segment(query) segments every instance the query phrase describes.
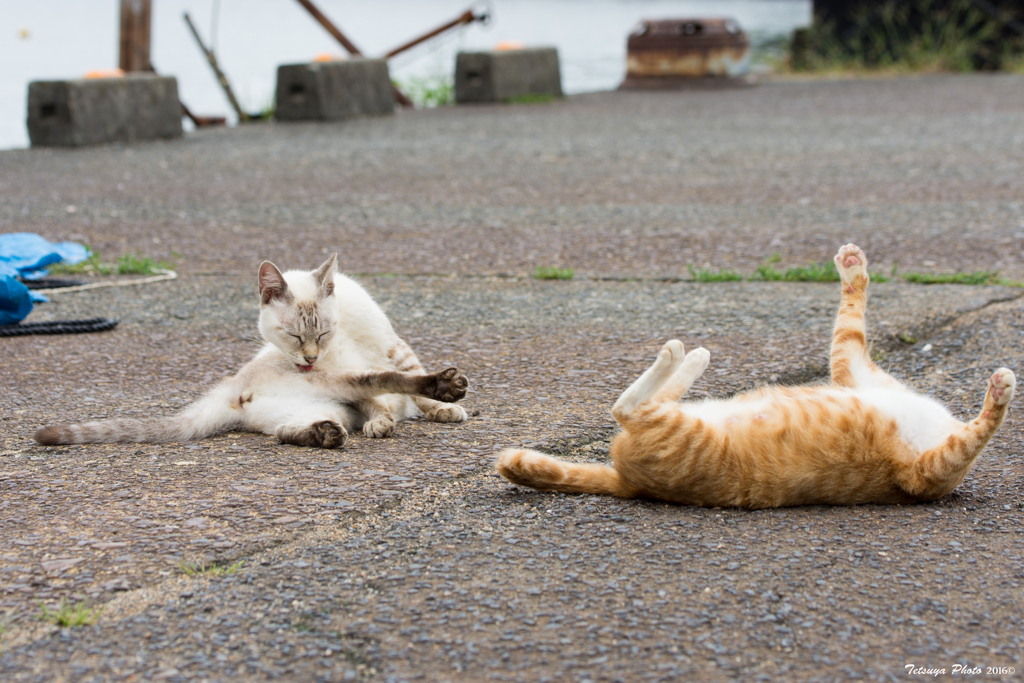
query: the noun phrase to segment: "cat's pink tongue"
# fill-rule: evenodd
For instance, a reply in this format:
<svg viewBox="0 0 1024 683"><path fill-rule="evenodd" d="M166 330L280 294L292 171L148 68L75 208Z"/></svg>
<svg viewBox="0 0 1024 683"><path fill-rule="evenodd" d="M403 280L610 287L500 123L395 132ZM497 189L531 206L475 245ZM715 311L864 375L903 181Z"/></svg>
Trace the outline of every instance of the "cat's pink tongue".
<svg viewBox="0 0 1024 683"><path fill-rule="evenodd" d="M297 367L301 370L308 372L312 370L313 366L312 364L308 365L298 365Z"/></svg>

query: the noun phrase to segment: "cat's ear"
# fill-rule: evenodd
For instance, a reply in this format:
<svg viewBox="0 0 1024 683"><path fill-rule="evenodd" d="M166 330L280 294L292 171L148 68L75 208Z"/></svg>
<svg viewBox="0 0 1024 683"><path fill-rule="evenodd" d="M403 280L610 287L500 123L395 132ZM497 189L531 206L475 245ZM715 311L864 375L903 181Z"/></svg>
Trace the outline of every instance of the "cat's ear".
<svg viewBox="0 0 1024 683"><path fill-rule="evenodd" d="M265 305L274 300L278 300L287 301L291 296L286 283L281 272L275 265L268 261L264 261L260 266L258 280L261 299L261 305Z"/></svg>
<svg viewBox="0 0 1024 683"><path fill-rule="evenodd" d="M313 273L314 278L317 283L320 296L324 298L331 296L334 292L334 276L336 269L337 253L333 253L330 258Z"/></svg>

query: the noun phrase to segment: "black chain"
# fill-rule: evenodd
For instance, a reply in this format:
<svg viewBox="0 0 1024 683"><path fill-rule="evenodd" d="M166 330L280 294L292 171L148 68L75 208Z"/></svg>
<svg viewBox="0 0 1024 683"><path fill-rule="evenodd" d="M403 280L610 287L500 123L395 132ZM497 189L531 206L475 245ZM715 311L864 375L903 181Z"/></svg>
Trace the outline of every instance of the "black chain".
<svg viewBox="0 0 1024 683"><path fill-rule="evenodd" d="M77 280L69 280L53 278L46 278L34 280L24 280L19 277L19 281L23 283L29 290L53 289L79 286L85 283Z"/></svg>

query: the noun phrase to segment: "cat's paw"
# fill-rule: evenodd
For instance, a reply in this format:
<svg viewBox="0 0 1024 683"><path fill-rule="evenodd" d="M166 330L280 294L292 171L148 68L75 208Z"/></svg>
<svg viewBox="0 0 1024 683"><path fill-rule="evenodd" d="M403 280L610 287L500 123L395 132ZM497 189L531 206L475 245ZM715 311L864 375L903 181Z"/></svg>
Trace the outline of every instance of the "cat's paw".
<svg viewBox="0 0 1024 683"><path fill-rule="evenodd" d="M425 413L425 417L428 421L442 423L459 423L468 420L468 415L462 407L457 405L440 405L429 410Z"/></svg>
<svg viewBox="0 0 1024 683"><path fill-rule="evenodd" d="M854 288L866 286L868 277L866 256L860 248L852 244L842 246L834 259L836 267L845 288L853 287ZM855 291L850 289L846 291Z"/></svg>
<svg viewBox="0 0 1024 683"><path fill-rule="evenodd" d="M709 365L710 359L710 352L702 347L690 351L684 358L682 366L687 375L691 375L695 378L701 377Z"/></svg>
<svg viewBox="0 0 1024 683"><path fill-rule="evenodd" d="M428 377L428 381L425 386L423 396L447 403L452 403L461 399L466 395L468 387L468 379L456 368L449 368Z"/></svg>
<svg viewBox="0 0 1024 683"><path fill-rule="evenodd" d="M675 371L682 362L685 356L685 350L681 341L677 340L670 340L664 344L659 353L654 365L656 370L669 374Z"/></svg>
<svg viewBox="0 0 1024 683"><path fill-rule="evenodd" d="M997 406L1005 405L1010 402L1014 394L1015 386L1015 376L1013 372L1006 368L1000 368L990 377L989 381L988 392Z"/></svg>
<svg viewBox="0 0 1024 683"><path fill-rule="evenodd" d="M311 425L309 429L312 440L314 444L322 448L329 449L341 448L345 443L347 439L347 432L341 425L336 422L328 420L324 420Z"/></svg>
<svg viewBox="0 0 1024 683"><path fill-rule="evenodd" d="M396 423L394 419L387 416L375 418L364 423L362 430L365 436L369 438L386 438L392 436L394 432Z"/></svg>
<svg viewBox="0 0 1024 683"><path fill-rule="evenodd" d="M685 354L684 346L680 340L670 340L663 345L662 349L662 353L668 353L668 359L674 363L679 362L684 358Z"/></svg>

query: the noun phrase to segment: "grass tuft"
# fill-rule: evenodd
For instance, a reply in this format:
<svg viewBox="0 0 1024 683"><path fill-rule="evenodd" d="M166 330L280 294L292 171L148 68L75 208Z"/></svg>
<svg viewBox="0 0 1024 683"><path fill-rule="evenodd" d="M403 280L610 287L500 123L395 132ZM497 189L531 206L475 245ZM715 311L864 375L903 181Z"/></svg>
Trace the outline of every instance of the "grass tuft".
<svg viewBox="0 0 1024 683"><path fill-rule="evenodd" d="M811 263L805 266L781 269L776 266L781 260L780 254L776 253L761 262L754 273L747 277L734 270L726 269L714 270L710 268L697 269L692 264L687 266L694 281L702 282L742 281L835 282L842 280L833 261L822 263ZM870 273L870 281L876 283L884 283L899 277L909 283L926 284L996 285L1011 287L1024 288L1024 282L1000 277L998 271L983 271L948 273L909 272L897 274L899 263L892 265L891 274Z"/></svg>
<svg viewBox="0 0 1024 683"><path fill-rule="evenodd" d="M166 261L155 262L152 258L130 253L126 253L117 260L117 274L138 274L145 275L152 274L159 270L168 270L169 266Z"/></svg>
<svg viewBox="0 0 1024 683"><path fill-rule="evenodd" d="M51 609L41 601L37 602L42 612L38 615L38 619L62 627L76 627L90 625L94 623L102 611L102 607L91 608L87 600L76 604L62 600L55 609Z"/></svg>
<svg viewBox="0 0 1024 683"><path fill-rule="evenodd" d="M709 268L697 269L691 264L688 269L695 282L703 282L741 281L745 279L743 275L736 271L729 269L712 270Z"/></svg>
<svg viewBox="0 0 1024 683"><path fill-rule="evenodd" d="M726 269L714 270L707 268L698 270L689 264L688 268L695 281L702 282L737 281L743 280L756 281L815 282L839 282L841 278L833 261L822 263L813 262L805 266L787 268L783 271L774 265L781 261L780 253L776 253L762 261L751 275L746 277L736 271ZM869 276L873 282L887 282L892 278L878 273L874 273Z"/></svg>
<svg viewBox="0 0 1024 683"><path fill-rule="evenodd" d="M209 563L199 560L183 560L179 563L179 567L184 574L188 576L206 576L217 577L234 574L237 571L244 565L244 560L242 560L230 565L226 565L215 562Z"/></svg>
<svg viewBox="0 0 1024 683"><path fill-rule="evenodd" d="M169 264L165 261L158 262L151 258L129 252L118 258L116 263L104 263L97 252L90 249L90 256L85 260L76 264L57 263L47 267L50 275L97 275L126 274L148 275L173 268L173 263Z"/></svg>
<svg viewBox="0 0 1024 683"><path fill-rule="evenodd" d="M450 105L455 103L454 83L450 75L439 74L425 77L411 77L403 81L393 83L412 100L417 107L434 108L434 107Z"/></svg>
<svg viewBox="0 0 1024 683"><path fill-rule="evenodd" d="M572 280L575 272L572 268L561 268L554 267L538 266L534 274L534 279L545 280Z"/></svg>
<svg viewBox="0 0 1024 683"><path fill-rule="evenodd" d="M811 263L806 266L787 269L783 275L783 280L788 281L815 282L834 282L842 280L833 261L828 261L823 264L815 262Z"/></svg>
<svg viewBox="0 0 1024 683"><path fill-rule="evenodd" d="M758 266L756 271L749 279L754 280L800 282L835 282L841 279L836 269L834 262L829 261L822 264L814 262L802 267L787 268L784 272L772 265L781 261L781 256L777 253L770 258L765 260Z"/></svg>
<svg viewBox="0 0 1024 683"><path fill-rule="evenodd" d="M54 275L107 275L115 272L115 267L101 262L98 254L90 249L90 256L85 260L75 264L69 264L61 263L53 264L47 267L49 274Z"/></svg>
<svg viewBox="0 0 1024 683"><path fill-rule="evenodd" d="M906 281L921 284L954 284L977 285L993 285L1009 283L1007 279L998 277L998 271L977 271L969 273L941 273L907 272L900 275Z"/></svg>

